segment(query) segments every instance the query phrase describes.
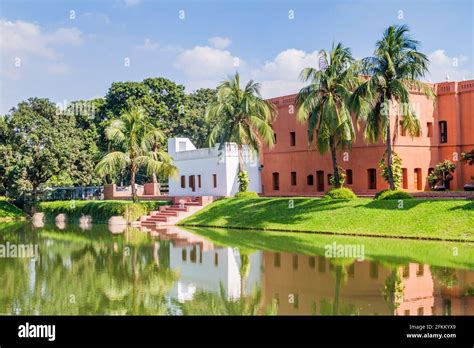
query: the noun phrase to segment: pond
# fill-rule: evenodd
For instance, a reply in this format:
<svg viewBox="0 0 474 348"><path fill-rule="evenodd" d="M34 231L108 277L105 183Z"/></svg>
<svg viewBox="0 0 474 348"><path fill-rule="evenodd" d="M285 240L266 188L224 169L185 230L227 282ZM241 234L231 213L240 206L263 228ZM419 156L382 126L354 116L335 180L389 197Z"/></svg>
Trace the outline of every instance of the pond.
<svg viewBox="0 0 474 348"><path fill-rule="evenodd" d="M474 244L429 242L346 237L254 231L231 231L219 229L187 229L176 227L161 229L117 228L110 230L107 225L80 226L76 224L33 226L28 223L0 225L0 315L272 315L474 315Z"/></svg>

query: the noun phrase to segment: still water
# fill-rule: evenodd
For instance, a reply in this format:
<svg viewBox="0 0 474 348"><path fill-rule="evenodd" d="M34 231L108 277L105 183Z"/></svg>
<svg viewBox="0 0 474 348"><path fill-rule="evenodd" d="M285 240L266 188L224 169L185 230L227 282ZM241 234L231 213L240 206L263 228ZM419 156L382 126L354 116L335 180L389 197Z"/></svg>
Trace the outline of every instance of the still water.
<svg viewBox="0 0 474 348"><path fill-rule="evenodd" d="M424 243L412 241L394 241L386 239L349 239L364 246L365 254L342 258L328 257L324 247L331 243L348 243L349 238L316 236L315 242L296 244L288 234L266 235L261 232L196 230L192 232L176 227L160 230L142 230L129 227L110 230L107 225L81 226L77 224L35 227L27 223L0 228L0 244L4 251L0 261L0 315L251 315L277 314L282 315L474 315L474 249L474 245ZM6 255L5 250L13 246L32 245L34 255ZM314 248L315 243L320 243L321 248Z"/></svg>

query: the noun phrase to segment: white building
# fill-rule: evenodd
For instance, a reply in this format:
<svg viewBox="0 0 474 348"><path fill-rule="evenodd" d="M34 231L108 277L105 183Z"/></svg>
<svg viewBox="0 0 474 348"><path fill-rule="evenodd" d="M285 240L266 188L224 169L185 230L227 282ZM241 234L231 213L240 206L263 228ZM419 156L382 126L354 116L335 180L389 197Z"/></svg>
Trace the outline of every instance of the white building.
<svg viewBox="0 0 474 348"><path fill-rule="evenodd" d="M205 148L197 149L191 141L187 138L170 138L168 141L168 153L172 158L179 171L178 177L169 179L169 196L231 196L238 192L238 176L239 159L238 148L235 143L227 143L219 151L219 144L212 148ZM261 193L260 162L258 156L255 152L248 151L247 147L243 148L243 161L250 181L248 190Z"/></svg>

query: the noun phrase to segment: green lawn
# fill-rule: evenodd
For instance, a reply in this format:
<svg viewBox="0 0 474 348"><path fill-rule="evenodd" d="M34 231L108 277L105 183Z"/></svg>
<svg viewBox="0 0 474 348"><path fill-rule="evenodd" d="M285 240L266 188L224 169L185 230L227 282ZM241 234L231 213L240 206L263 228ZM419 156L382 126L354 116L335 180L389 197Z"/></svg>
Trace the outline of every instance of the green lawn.
<svg viewBox="0 0 474 348"><path fill-rule="evenodd" d="M1 197L0 198L0 222L10 221L17 220L21 220L26 218L26 215L22 210L15 206L9 203L8 202L5 198Z"/></svg>
<svg viewBox="0 0 474 348"><path fill-rule="evenodd" d="M448 242L394 239L387 243L387 239L380 238L328 235L309 233L301 233L224 229L220 228L184 227L188 231L202 236L218 245L229 247L237 247L241 249L305 254L311 256L324 256L326 246L333 243L340 244L354 244L363 245L366 259L382 262L388 265L394 264L398 265L413 262L428 264L435 266L468 269L474 270L474 244L462 242Z"/></svg>
<svg viewBox="0 0 474 348"><path fill-rule="evenodd" d="M355 235L378 236L385 236L447 240L467 240L474 241L474 201L464 200L430 200L412 199L403 201L403 207L399 207L399 201L375 201L371 199L337 200L327 200L315 198L266 198L244 199L227 198L217 201L190 217L182 221L180 225L256 229L301 232L320 232Z"/></svg>

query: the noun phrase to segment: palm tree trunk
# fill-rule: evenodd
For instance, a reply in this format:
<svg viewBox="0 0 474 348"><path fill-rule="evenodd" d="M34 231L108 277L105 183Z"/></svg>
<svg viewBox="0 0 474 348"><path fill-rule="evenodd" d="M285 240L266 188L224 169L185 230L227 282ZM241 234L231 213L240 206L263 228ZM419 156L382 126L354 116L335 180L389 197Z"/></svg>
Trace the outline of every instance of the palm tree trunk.
<svg viewBox="0 0 474 348"><path fill-rule="evenodd" d="M238 150L239 168L239 172L241 172L245 170L243 158L243 150L242 145L238 145Z"/></svg>
<svg viewBox="0 0 474 348"><path fill-rule="evenodd" d="M387 119L386 140L386 144L387 150L386 148L387 166L387 174L389 185L390 190L394 190L395 188L393 175L392 168L392 150L391 135L390 118L391 117L387 116L388 120Z"/></svg>
<svg viewBox="0 0 474 348"><path fill-rule="evenodd" d="M136 202L138 197L137 196L135 184L136 182L136 168L133 166L132 165L131 172L131 183L132 201L135 202Z"/></svg>
<svg viewBox="0 0 474 348"><path fill-rule="evenodd" d="M331 136L330 143L331 153L333 166L334 176L334 182L333 186L336 188L341 188L339 170L337 162L337 156L336 145L334 140Z"/></svg>
<svg viewBox="0 0 474 348"><path fill-rule="evenodd" d="M155 184L158 182L157 179L156 173L153 173L152 176L152 183Z"/></svg>

